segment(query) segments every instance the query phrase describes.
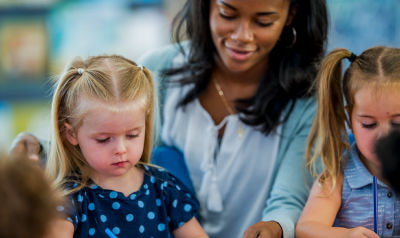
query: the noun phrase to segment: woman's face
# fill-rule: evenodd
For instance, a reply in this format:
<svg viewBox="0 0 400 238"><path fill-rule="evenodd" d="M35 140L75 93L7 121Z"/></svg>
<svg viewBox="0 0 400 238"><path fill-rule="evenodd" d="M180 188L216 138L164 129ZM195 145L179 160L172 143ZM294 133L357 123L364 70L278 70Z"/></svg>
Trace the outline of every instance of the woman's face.
<svg viewBox="0 0 400 238"><path fill-rule="evenodd" d="M290 9L290 2L287 0L211 0L210 15L209 19L212 39L217 51L217 56L230 71L235 72L244 72L251 69L256 66L268 64L270 53L278 41L284 26L289 26L296 12L295 8Z"/></svg>

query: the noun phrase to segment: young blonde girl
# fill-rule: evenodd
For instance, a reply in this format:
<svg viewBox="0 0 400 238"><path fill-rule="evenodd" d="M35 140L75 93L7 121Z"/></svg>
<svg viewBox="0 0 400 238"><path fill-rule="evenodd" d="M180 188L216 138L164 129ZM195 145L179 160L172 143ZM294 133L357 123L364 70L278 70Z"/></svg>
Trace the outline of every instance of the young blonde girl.
<svg viewBox="0 0 400 238"><path fill-rule="evenodd" d="M103 55L85 59L77 58L68 65L62 75L57 79L52 106L52 140L46 170L47 175L54 181L54 186L64 193L70 203L56 208L66 216L65 220L54 222L53 237L168 237L171 231L174 237L198 237L206 235L197 221L193 216L199 208L198 202L189 191L178 179L161 168L149 165L152 147L155 104L155 93L152 78L148 70L125 58L114 55Z"/></svg>
<svg viewBox="0 0 400 238"><path fill-rule="evenodd" d="M315 173L317 160L321 159L325 169L315 182L311 190L310 196L296 227L296 237L369 237L373 238L382 237L400 237L400 202L396 198L381 175L380 168L380 163L375 153L374 144L377 139L388 132L391 128L400 127L400 49L381 47L374 47L357 56L345 49L337 49L331 52L322 63L316 82L318 93L318 110L309 137L307 148L307 158L310 171ZM374 233L373 200L372 176L376 176L378 180L378 235ZM347 135L345 122L347 122L355 137L355 143L350 146L347 141ZM347 57L351 63L345 74L342 82L342 72L341 61ZM347 103L345 107L344 97ZM345 112L347 110L348 120Z"/></svg>

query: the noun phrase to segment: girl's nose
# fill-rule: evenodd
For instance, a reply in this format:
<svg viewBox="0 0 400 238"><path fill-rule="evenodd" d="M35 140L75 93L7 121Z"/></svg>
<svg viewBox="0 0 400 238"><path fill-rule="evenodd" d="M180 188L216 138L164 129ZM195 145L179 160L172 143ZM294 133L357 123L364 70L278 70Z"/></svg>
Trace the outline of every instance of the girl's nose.
<svg viewBox="0 0 400 238"><path fill-rule="evenodd" d="M246 22L241 22L237 29L232 33L231 37L233 40L243 44L248 43L254 40L254 36L252 30L250 26L250 22Z"/></svg>
<svg viewBox="0 0 400 238"><path fill-rule="evenodd" d="M121 155L126 153L127 151L125 144L123 140L117 140L115 149L114 150L114 154L117 155Z"/></svg>

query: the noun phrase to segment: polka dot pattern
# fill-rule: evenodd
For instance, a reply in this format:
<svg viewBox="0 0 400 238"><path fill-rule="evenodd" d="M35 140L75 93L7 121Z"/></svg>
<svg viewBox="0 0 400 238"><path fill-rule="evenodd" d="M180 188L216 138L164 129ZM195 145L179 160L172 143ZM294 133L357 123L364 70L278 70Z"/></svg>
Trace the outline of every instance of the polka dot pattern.
<svg viewBox="0 0 400 238"><path fill-rule="evenodd" d="M134 217L132 214L128 214L126 217L126 220L129 222L133 221Z"/></svg>
<svg viewBox="0 0 400 238"><path fill-rule="evenodd" d="M153 212L149 212L148 214L148 218L152 220L153 219L155 218L155 214Z"/></svg>
<svg viewBox="0 0 400 238"><path fill-rule="evenodd" d="M144 206L144 202L140 200L138 202L138 206L141 208L145 207Z"/></svg>
<svg viewBox="0 0 400 238"><path fill-rule="evenodd" d="M118 237L127 237L131 234L139 234L140 237L167 237L171 230L175 230L181 225L190 220L198 210L199 204L183 184L178 179L174 180L172 176L166 171L160 172L157 168L149 167L149 171L145 173L143 183L139 190L125 197L119 192L108 189L104 189L97 185L92 185L88 188L84 188L78 192L68 195L67 204L63 207L57 207L57 211L65 214L65 216L75 227L74 237L99 237L107 230L108 234L113 234Z"/></svg>
<svg viewBox="0 0 400 238"><path fill-rule="evenodd" d="M115 235L118 235L120 233L120 229L118 227L114 227L112 231Z"/></svg>
<svg viewBox="0 0 400 238"><path fill-rule="evenodd" d="M166 227L165 226L163 223L160 223L158 226L158 230L160 231L164 231Z"/></svg>
<svg viewBox="0 0 400 238"><path fill-rule="evenodd" d="M115 198L118 196L117 192L114 191L110 193L110 198L114 199Z"/></svg>
<svg viewBox="0 0 400 238"><path fill-rule="evenodd" d="M120 204L118 202L114 202L112 205L112 208L116 210L120 208Z"/></svg>
<svg viewBox="0 0 400 238"><path fill-rule="evenodd" d="M190 212L192 208L193 207L189 204L187 204L184 206L184 210L187 212Z"/></svg>
<svg viewBox="0 0 400 238"><path fill-rule="evenodd" d="M95 204L94 203L90 203L88 206L88 209L92 211L95 210Z"/></svg>

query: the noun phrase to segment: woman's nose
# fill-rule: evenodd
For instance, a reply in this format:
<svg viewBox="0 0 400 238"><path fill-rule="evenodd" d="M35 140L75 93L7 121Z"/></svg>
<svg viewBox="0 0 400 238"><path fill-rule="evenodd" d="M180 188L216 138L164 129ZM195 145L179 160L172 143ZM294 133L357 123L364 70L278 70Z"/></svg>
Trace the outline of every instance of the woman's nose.
<svg viewBox="0 0 400 238"><path fill-rule="evenodd" d="M252 41L253 41L254 37L252 30L250 26L250 22L244 21L240 23L241 24L237 27L236 31L233 32L231 36L232 39L240 43L248 43Z"/></svg>
<svg viewBox="0 0 400 238"><path fill-rule="evenodd" d="M116 145L114 149L114 154L117 155L121 155L126 153L127 151L126 145L125 144L123 140L117 140L116 143Z"/></svg>

